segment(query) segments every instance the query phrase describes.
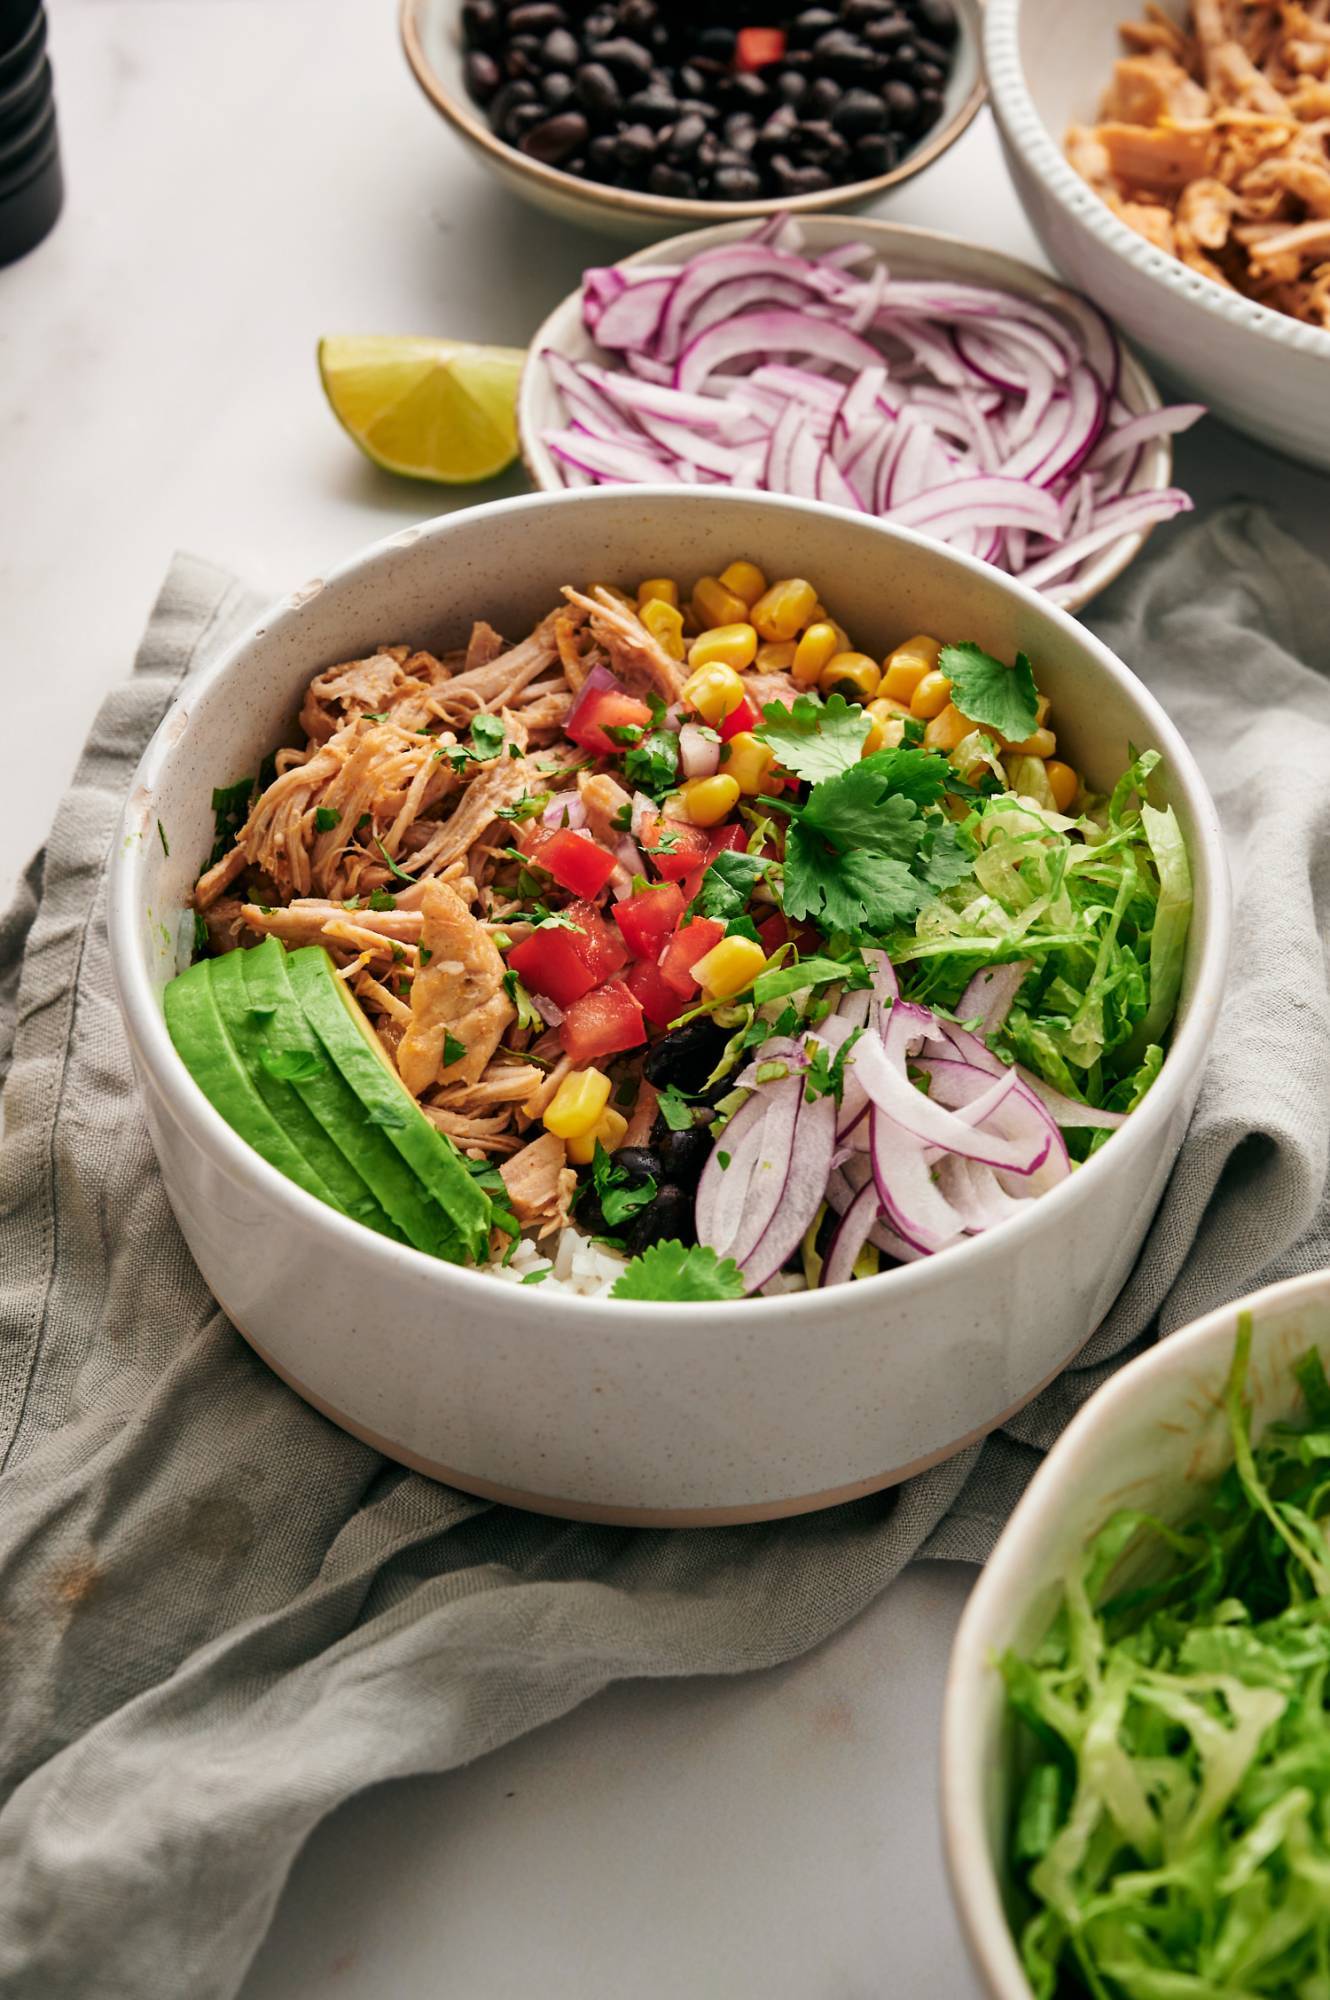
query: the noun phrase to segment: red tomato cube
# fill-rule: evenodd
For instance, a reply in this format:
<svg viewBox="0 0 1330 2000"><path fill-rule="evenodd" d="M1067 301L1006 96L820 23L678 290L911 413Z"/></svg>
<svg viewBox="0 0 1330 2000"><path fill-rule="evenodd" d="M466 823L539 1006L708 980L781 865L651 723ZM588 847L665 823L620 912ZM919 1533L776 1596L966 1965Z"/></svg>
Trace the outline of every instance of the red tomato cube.
<svg viewBox="0 0 1330 2000"><path fill-rule="evenodd" d="M571 829L560 829L551 833L541 842L538 857L539 865L549 872L557 883L578 897L593 898L601 892L617 865L616 857L585 834Z"/></svg>
<svg viewBox="0 0 1330 2000"><path fill-rule="evenodd" d="M751 700L745 695L737 706L728 713L719 725L719 732L722 742L726 742L739 733L753 730L762 720L760 712Z"/></svg>
<svg viewBox="0 0 1330 2000"><path fill-rule="evenodd" d="M574 933L560 928L536 930L530 938L512 948L508 955L508 963L530 991L545 996L562 1008L568 1007L595 986L596 978L578 947L579 940Z"/></svg>
<svg viewBox="0 0 1330 2000"><path fill-rule="evenodd" d="M741 823L731 822L712 831L709 842L708 863L713 862L720 853L725 851L746 852L749 838L748 830Z"/></svg>
<svg viewBox="0 0 1330 2000"><path fill-rule="evenodd" d="M658 965L649 959L641 958L632 963L625 977L625 982L641 1006L648 1021L654 1026L664 1028L683 1010L685 1003L679 993L662 978Z"/></svg>
<svg viewBox="0 0 1330 2000"><path fill-rule="evenodd" d="M575 900L568 905L563 913L570 922L578 926L578 931L562 933L571 938L575 948L592 975L592 983L598 986L627 963L628 953L617 931L594 905L584 900Z"/></svg>
<svg viewBox="0 0 1330 2000"><path fill-rule="evenodd" d="M708 835L704 829L662 815L648 815L643 818L638 843L651 859L661 877L681 883L695 870L705 865L708 855Z"/></svg>
<svg viewBox="0 0 1330 2000"><path fill-rule="evenodd" d="M781 946L790 941L789 928L783 913L777 911L757 925L758 936L764 950L769 957Z"/></svg>
<svg viewBox="0 0 1330 2000"><path fill-rule="evenodd" d="M581 1064L641 1045L646 1038L642 1007L624 982L615 980L582 996L567 1011L559 1031L563 1047L576 1064Z"/></svg>
<svg viewBox="0 0 1330 2000"><path fill-rule="evenodd" d="M622 754L622 746L615 743L606 733L607 728L649 727L652 713L649 706L624 690L587 686L575 703L564 726L566 735L581 747L595 755L610 756Z"/></svg>
<svg viewBox="0 0 1330 2000"><path fill-rule="evenodd" d="M662 979L685 999L697 991L700 982L693 976L691 968L724 937L724 926L720 921L696 916L671 938L660 958L659 968Z"/></svg>
<svg viewBox="0 0 1330 2000"><path fill-rule="evenodd" d="M686 901L677 883L665 882L614 905L612 914L630 951L636 958L655 960L682 918Z"/></svg>
<svg viewBox="0 0 1330 2000"><path fill-rule="evenodd" d="M734 63L738 71L756 71L783 59L786 47L786 35L784 29L769 27L746 27L739 30L736 40Z"/></svg>

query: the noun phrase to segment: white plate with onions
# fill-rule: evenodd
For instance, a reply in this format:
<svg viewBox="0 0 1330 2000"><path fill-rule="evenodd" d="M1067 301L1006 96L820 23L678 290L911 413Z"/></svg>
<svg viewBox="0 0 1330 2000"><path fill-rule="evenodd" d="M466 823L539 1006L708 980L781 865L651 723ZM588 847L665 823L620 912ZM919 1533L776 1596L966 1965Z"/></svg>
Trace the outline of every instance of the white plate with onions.
<svg viewBox="0 0 1330 2000"><path fill-rule="evenodd" d="M723 225L670 239L586 277L536 332L520 388L518 415L522 457L536 485L547 492L592 484L691 484L787 493L912 528L1004 569L1066 609L1079 610L1130 564L1154 526L1190 508L1188 497L1172 486L1172 437L1204 414L1197 404L1164 407L1152 380L1097 308L1022 262L933 231L854 218L815 216Z"/></svg>

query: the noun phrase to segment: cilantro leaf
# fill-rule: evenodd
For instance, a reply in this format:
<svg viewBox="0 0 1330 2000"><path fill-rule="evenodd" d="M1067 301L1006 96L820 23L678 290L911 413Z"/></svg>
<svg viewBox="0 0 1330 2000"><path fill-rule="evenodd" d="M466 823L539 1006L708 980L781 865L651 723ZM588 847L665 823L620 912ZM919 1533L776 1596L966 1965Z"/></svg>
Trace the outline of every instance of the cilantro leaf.
<svg viewBox="0 0 1330 2000"><path fill-rule="evenodd" d="M524 1286L529 1286L541 1283L552 1274L552 1266L548 1264L525 1272L520 1279L520 1283Z"/></svg>
<svg viewBox="0 0 1330 2000"><path fill-rule="evenodd" d="M673 733L664 729L649 731L639 742L627 750L624 761L625 777L637 788L657 796L671 789L676 782L679 762L678 737Z"/></svg>
<svg viewBox="0 0 1330 2000"><path fill-rule="evenodd" d="M506 735L503 723L498 717L486 714L478 714L474 719L469 733L478 761L489 761L500 754Z"/></svg>
<svg viewBox="0 0 1330 2000"><path fill-rule="evenodd" d="M232 846L236 837L248 818L251 798L254 790L254 780L248 777L229 786L214 789L211 801L214 817L214 845L210 858L210 865L222 859Z"/></svg>
<svg viewBox="0 0 1330 2000"><path fill-rule="evenodd" d="M730 850L722 850L706 870L698 894L689 908L689 914L701 914L727 923L745 916L754 885L772 866L772 858Z"/></svg>
<svg viewBox="0 0 1330 2000"><path fill-rule="evenodd" d="M368 908L373 911L389 911L397 909L395 895L385 890L375 890L368 897Z"/></svg>
<svg viewBox="0 0 1330 2000"><path fill-rule="evenodd" d="M752 733L776 752L781 767L799 778L815 783L846 771L859 762L863 745L873 723L865 709L834 692L826 701L807 694L798 696L791 710L776 702L765 705L762 721Z"/></svg>
<svg viewBox="0 0 1330 2000"><path fill-rule="evenodd" d="M516 1027L520 1031L524 1030L544 1033L545 1023L532 1001L529 993L515 970L509 969L503 976L502 982L504 989L517 1011Z"/></svg>
<svg viewBox="0 0 1330 2000"><path fill-rule="evenodd" d="M1018 652L1014 666L1009 668L975 644L967 643L942 648L938 668L952 683L952 702L969 721L992 730L1011 742L1019 742L1031 735L1037 725L1038 697L1030 662L1024 653Z"/></svg>
<svg viewBox="0 0 1330 2000"><path fill-rule="evenodd" d="M340 814L334 809L324 806L318 806L315 812L315 819L316 829L320 832L328 832L334 830L339 823Z"/></svg>
<svg viewBox="0 0 1330 2000"><path fill-rule="evenodd" d="M657 1109L670 1131L690 1130L695 1122L693 1109L686 1101L676 1085L668 1085L658 1095Z"/></svg>
<svg viewBox="0 0 1330 2000"><path fill-rule="evenodd" d="M753 984L752 994L754 1003L759 1006L792 993L842 981L853 987L867 985L869 977L861 955L857 953L847 962L822 957L810 958L761 973ZM791 1032L777 1023L776 1032Z"/></svg>
<svg viewBox="0 0 1330 2000"><path fill-rule="evenodd" d="M710 1247L699 1245L688 1248L676 1240L656 1243L631 1261L612 1287L612 1297L636 1301L703 1302L738 1299L744 1295L744 1279L733 1259L720 1260Z"/></svg>
<svg viewBox="0 0 1330 2000"><path fill-rule="evenodd" d="M199 953L207 950L210 944L210 935L206 921L199 912L195 911L193 915L193 943L195 953Z"/></svg>
<svg viewBox="0 0 1330 2000"><path fill-rule="evenodd" d="M605 1224L612 1231L655 1199L658 1184L650 1174L634 1180L622 1166L617 1165L601 1143L596 1141L592 1166L592 1183Z"/></svg>
<svg viewBox="0 0 1330 2000"><path fill-rule="evenodd" d="M527 793L510 805L496 808L496 816L508 822L521 822L538 816L550 802L552 794L548 792L541 793Z"/></svg>
<svg viewBox="0 0 1330 2000"><path fill-rule="evenodd" d="M406 883L414 883L417 878L401 867L393 857L387 851L381 839L375 834L374 843L378 849L383 861L393 877Z"/></svg>
<svg viewBox="0 0 1330 2000"><path fill-rule="evenodd" d="M912 920L933 896L933 891L917 880L904 860L866 851L843 854L795 823L787 839L784 873L784 907L788 917L811 920L827 931L844 931L852 934L881 933Z"/></svg>
<svg viewBox="0 0 1330 2000"><path fill-rule="evenodd" d="M466 1055L466 1046L449 1032L445 1031L443 1050L443 1064L447 1067L461 1060Z"/></svg>

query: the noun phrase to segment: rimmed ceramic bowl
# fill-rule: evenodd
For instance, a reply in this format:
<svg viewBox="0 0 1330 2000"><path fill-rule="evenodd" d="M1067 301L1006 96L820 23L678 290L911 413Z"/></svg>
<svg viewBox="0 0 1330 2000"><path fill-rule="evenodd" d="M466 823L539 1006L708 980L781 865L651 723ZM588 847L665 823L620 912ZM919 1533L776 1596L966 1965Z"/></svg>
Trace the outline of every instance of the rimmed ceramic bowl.
<svg viewBox="0 0 1330 2000"><path fill-rule="evenodd" d="M1021 261L938 231L862 218L816 215L801 219L808 254L816 255L848 241L867 241L893 274L907 278L938 277L996 287L1054 306L1067 295L1047 274ZM572 360L612 361L585 330L580 290L568 295L550 314L532 339L518 397L518 430L522 457L533 482L544 491L566 491L561 469L543 441L543 433L568 421L560 397L540 356L550 347ZM1087 562L1065 606L1079 611L1121 573L1144 547L1150 528L1124 533ZM670 264L751 233L751 224L732 221L657 243L621 261L633 264ZM1160 436L1143 447L1128 491L1160 491L1172 484L1172 440ZM1162 399L1150 376L1129 350L1125 350L1120 393L1134 415L1159 408Z"/></svg>
<svg viewBox="0 0 1330 2000"><path fill-rule="evenodd" d="M409 66L428 99L488 167L516 194L564 220L638 242L717 220L862 207L925 169L960 137L976 114L985 96L980 65L981 0L956 0L961 31L939 121L909 154L885 175L803 196L729 202L661 196L645 191L619 189L584 180L531 158L493 133L483 109L472 100L465 87L460 29L461 0L400 0L400 31Z"/></svg>
<svg viewBox="0 0 1330 2000"><path fill-rule="evenodd" d="M1253 1334L1248 1387L1256 1436L1272 1421L1307 1415L1290 1366L1311 1346L1330 1364L1330 1271L1319 1271L1272 1286L1216 1311L1161 1342L1106 1383L1074 1419L1039 1470L1010 1520L970 1597L953 1645L943 1715L942 1796L946 1850L952 1888L971 1953L993 2000L1033 2000L1008 1922L1005 1853L1014 1791L1013 1742L1001 1678L991 1661L1009 1648L1024 1655L1036 1646L1051 1622L1064 1574L1094 1533L1121 1507L1136 1508L1176 1523L1195 1510L1201 1493L1232 1461L1223 1395L1240 1313L1252 1312Z"/></svg>
<svg viewBox="0 0 1330 2000"><path fill-rule="evenodd" d="M657 1525L762 1519L816 1508L888 1485L948 1454L1002 1420L1057 1372L1101 1318L1130 1268L1184 1136L1215 1022L1230 944L1226 864L1213 804L1187 748L1151 694L1107 649L1068 617L986 568L907 534L816 505L754 494L672 489L592 490L478 506L401 532L294 591L184 690L145 752L112 853L109 920L116 984L167 1191L199 1269L234 1322L278 1374L335 1421L398 1459L466 1489L560 1515ZM1156 748L1190 847L1196 900L1179 1021L1161 1076L1140 1109L1083 1168L1015 1220L942 1256L831 1292L711 1306L585 1301L546 1286L525 1289L432 1260L336 1214L279 1175L223 1122L186 1072L164 1030L161 989L190 955L189 891L212 845L212 789L251 771L284 739L312 673L397 637L441 649L462 641L477 615L517 638L552 605L563 582L707 574L743 554L774 576L808 575L861 642L879 652L919 629L1031 658L1054 707L1061 746L1099 789L1113 783L1134 749Z"/></svg>
<svg viewBox="0 0 1330 2000"><path fill-rule="evenodd" d="M987 0L983 50L990 97L1011 173L1029 221L1058 272L1100 304L1161 372L1233 425L1265 444L1321 469L1330 469L1330 333L1261 306L1160 251L1118 219L1067 161L1062 146L1070 124L1093 122L1121 48L1118 26L1144 10L1115 0ZM1165 12L1180 20L1187 11L1183 0L1164 0Z"/></svg>

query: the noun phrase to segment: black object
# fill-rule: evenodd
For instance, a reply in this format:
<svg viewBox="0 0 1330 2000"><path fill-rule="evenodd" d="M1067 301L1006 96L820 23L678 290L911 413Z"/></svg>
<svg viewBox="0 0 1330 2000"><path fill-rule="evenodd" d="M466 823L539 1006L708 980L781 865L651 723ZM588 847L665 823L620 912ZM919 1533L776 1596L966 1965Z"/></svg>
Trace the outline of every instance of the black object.
<svg viewBox="0 0 1330 2000"><path fill-rule="evenodd" d="M63 184L50 63L46 55L47 23L41 0L0 0L0 266L15 261L41 241L56 221L63 201Z"/></svg>
<svg viewBox="0 0 1330 2000"><path fill-rule="evenodd" d="M698 20L698 12L652 0L463 0L466 87L503 140L560 171L626 189L727 202L797 196L876 177L894 167L938 120L959 28L953 0L724 0L722 22ZM787 42L781 58L755 71L735 68L736 37L745 26L783 29ZM8 13L30 25L38 0L0 0L0 24ZM7 78L0 47L0 122Z"/></svg>

